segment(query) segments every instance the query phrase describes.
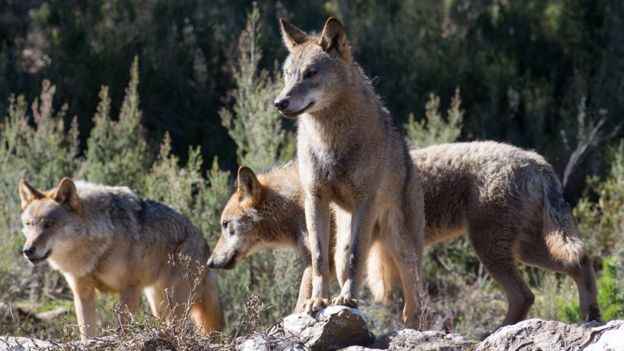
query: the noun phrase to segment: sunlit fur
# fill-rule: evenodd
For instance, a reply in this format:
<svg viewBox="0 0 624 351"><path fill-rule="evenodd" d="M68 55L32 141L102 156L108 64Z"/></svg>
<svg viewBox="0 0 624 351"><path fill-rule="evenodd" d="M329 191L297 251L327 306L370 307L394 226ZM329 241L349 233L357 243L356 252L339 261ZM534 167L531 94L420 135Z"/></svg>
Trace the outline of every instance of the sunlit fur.
<svg viewBox="0 0 624 351"><path fill-rule="evenodd" d="M324 307L330 297L329 286L329 236L330 206L334 214L336 229L336 253L334 257L336 276L342 287L340 294L333 298L332 304L355 306L370 246L377 242L391 248L392 260L403 263L397 267L404 289L403 320L406 326L418 329L421 321L420 300L420 272L424 231L424 208L419 175L410 162L406 144L393 123L391 115L375 92L370 81L353 59L345 28L336 18L329 18L320 35L309 35L281 20L282 36L289 53L284 65L284 88L275 102L288 101L287 107L276 103L285 116L298 119L297 142L297 160L305 201L305 211L312 262L312 296L303 306L309 314ZM372 237L375 226L380 228L378 237Z"/></svg>
<svg viewBox="0 0 624 351"><path fill-rule="evenodd" d="M426 217L425 244L430 245L453 239L467 232L480 260L508 295L509 311L503 324L514 323L525 318L534 296L518 274L517 262L565 273L574 279L578 287L582 318L592 320L600 318L596 297L596 284L590 259L584 252L568 207L563 199L561 187L552 168L540 155L508 145L494 142L474 142L446 144L411 150L411 157L422 178ZM258 174L263 194L271 194L254 205L255 217L264 225L254 229L252 252L260 248L285 246L294 247L306 265L296 309L301 310L303 302L311 293L311 269L304 213L304 196L295 162ZM370 249L367 265L367 284L377 301L388 302L391 297L391 291L400 280L396 267L387 248L377 242ZM239 231L236 235L244 241L250 238L247 232ZM222 247L222 253L234 249Z"/></svg>
<svg viewBox="0 0 624 351"><path fill-rule="evenodd" d="M75 305L82 338L95 336L96 313L95 298L96 292L120 294L122 304L132 312L137 310L141 292L145 292L154 316L173 315L177 318L181 316L185 303L192 302L191 315L203 332L222 328L222 319L214 271L203 270L195 296L191 296L190 286L184 276L183 266L177 258L181 255L191 258L193 270L196 264L204 264L209 255L209 248L200 231L182 214L162 204L142 198L126 187L113 187L72 180L64 178L57 188L47 191L37 190L22 180L19 190L23 208L22 218L26 240L24 247L35 251L29 258L33 263L42 263L47 260L38 260L48 253L47 262L64 275L74 294ZM172 299L169 305L168 294Z"/></svg>

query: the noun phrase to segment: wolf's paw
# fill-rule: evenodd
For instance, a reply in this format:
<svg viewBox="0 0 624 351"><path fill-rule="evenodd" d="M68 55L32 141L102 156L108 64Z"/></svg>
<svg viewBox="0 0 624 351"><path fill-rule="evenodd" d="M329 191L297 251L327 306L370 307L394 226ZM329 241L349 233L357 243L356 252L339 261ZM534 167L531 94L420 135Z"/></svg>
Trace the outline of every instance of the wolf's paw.
<svg viewBox="0 0 624 351"><path fill-rule="evenodd" d="M306 300L303 305L303 311L306 313L311 315L321 310L329 305L329 300L327 299L316 298L312 298Z"/></svg>
<svg viewBox="0 0 624 351"><path fill-rule="evenodd" d="M355 308L358 306L359 302L357 299L353 298L349 295L340 295L338 296L332 300L332 304L335 305L340 305Z"/></svg>

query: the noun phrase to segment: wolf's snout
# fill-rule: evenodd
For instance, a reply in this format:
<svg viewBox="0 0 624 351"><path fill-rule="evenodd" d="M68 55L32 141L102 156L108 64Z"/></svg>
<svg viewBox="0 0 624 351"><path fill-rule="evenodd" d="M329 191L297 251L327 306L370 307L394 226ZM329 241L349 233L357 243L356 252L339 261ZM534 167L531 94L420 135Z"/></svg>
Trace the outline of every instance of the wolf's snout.
<svg viewBox="0 0 624 351"><path fill-rule="evenodd" d="M289 105L289 100L285 98L279 98L274 101L274 106L280 110L282 110L286 109Z"/></svg>
<svg viewBox="0 0 624 351"><path fill-rule="evenodd" d="M216 268L215 265L213 257L212 256L208 259L207 264L208 268L214 269Z"/></svg>
<svg viewBox="0 0 624 351"><path fill-rule="evenodd" d="M24 247L23 251L22 251L24 255L28 258L29 258L33 257L36 251L36 249L34 246L30 245L31 246Z"/></svg>

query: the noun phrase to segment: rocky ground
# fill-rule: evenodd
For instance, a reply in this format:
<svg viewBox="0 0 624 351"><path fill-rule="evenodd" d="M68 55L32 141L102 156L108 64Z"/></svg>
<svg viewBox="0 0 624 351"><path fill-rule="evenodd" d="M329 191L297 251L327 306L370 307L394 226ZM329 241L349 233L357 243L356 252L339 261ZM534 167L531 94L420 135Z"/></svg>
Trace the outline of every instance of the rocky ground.
<svg viewBox="0 0 624 351"><path fill-rule="evenodd" d="M229 347L239 350L249 351L280 350L331 350L366 351L372 350L473 351L526 350L571 351L579 350L590 351L603 350L607 351L624 350L624 320L611 321L605 324L594 322L569 325L561 322L536 319L527 320L514 325L501 328L482 341L470 340L458 334L450 334L439 331L418 331L406 329L375 337L368 329L366 319L358 310L345 307L333 306L324 310L314 318L304 314L294 314L284 318L283 322L275 326L265 333L255 333L238 339ZM0 350L14 350L63 349L67 350L90 349L106 349L106 339L84 343L78 342L64 345L47 341L8 337L0 337ZM142 343L128 345L128 349L154 350L173 350L169 344L153 340L149 340Z"/></svg>

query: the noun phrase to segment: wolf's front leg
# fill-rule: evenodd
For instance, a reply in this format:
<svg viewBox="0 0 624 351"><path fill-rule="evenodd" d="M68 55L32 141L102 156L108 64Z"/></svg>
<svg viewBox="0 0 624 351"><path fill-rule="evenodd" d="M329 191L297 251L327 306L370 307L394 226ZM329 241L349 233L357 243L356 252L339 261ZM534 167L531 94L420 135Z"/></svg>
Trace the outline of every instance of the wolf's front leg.
<svg viewBox="0 0 624 351"><path fill-rule="evenodd" d="M84 340L95 336L96 332L96 294L95 289L90 279L82 278L75 278L67 275L65 276L73 293L76 314L78 322L81 339Z"/></svg>
<svg viewBox="0 0 624 351"><path fill-rule="evenodd" d="M318 311L327 306L329 295L329 262L328 258L329 234L329 223L330 219L329 202L323 197L313 194L306 194L305 207L306 227L307 225L312 267L312 291L311 296L303 305L303 310L308 313L312 313Z"/></svg>
<svg viewBox="0 0 624 351"><path fill-rule="evenodd" d="M337 228L337 236L348 236L348 238L341 237L337 239L337 242L346 242L346 245L338 245L337 250L343 249L347 252L335 253L336 257L343 257L345 261L341 262L336 258L336 269L337 273L343 276L338 280L343 282L340 295L333 299L332 303L336 305L343 305L353 307L357 307L358 301L359 286L361 281L364 264L368 253L375 221L374 198L370 198L357 203L353 210L350 220L351 225L349 230ZM349 223L346 219L343 221L337 218L337 224L344 222ZM340 269L337 265L341 265Z"/></svg>

